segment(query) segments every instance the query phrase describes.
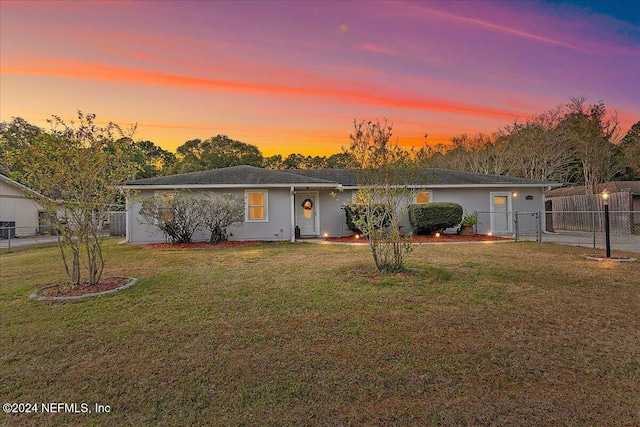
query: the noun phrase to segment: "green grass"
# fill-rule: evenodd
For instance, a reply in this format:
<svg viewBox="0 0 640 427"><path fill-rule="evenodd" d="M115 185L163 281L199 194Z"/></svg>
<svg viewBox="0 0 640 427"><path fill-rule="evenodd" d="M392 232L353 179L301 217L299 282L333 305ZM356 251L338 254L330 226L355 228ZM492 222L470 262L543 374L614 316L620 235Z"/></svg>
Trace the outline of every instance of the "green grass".
<svg viewBox="0 0 640 427"><path fill-rule="evenodd" d="M106 274L139 277L139 283L124 292L77 302L37 303L27 298L38 287L64 280L55 248L24 249L0 255L0 401L5 402L70 402L110 405L109 414L0 414L0 425L488 425L640 425L640 277L637 264L602 263L583 259L588 249L533 243L517 243L419 246L409 259L410 273L385 276L374 274L368 248L338 245L270 244L223 250L153 251L139 247L117 246L112 239L104 245L108 263Z"/></svg>

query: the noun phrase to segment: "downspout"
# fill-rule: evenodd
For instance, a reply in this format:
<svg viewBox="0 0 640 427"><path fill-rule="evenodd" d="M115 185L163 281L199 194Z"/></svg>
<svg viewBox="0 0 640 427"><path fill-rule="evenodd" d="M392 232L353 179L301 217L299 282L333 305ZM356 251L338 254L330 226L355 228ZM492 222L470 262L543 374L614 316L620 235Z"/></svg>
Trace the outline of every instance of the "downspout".
<svg viewBox="0 0 640 427"><path fill-rule="evenodd" d="M130 198L130 196L127 192L125 200L125 239L123 243L130 243L131 235L131 225L132 219L130 218L132 209L132 204Z"/></svg>
<svg viewBox="0 0 640 427"><path fill-rule="evenodd" d="M293 244L295 241L295 191L293 185L290 189L290 240Z"/></svg>

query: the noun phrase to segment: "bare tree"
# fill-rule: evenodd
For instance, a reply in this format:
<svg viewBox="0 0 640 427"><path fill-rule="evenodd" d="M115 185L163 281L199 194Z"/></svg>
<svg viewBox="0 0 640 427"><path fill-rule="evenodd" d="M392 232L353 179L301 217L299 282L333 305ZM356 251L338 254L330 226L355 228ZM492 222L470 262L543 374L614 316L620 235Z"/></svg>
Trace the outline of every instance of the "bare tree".
<svg viewBox="0 0 640 427"><path fill-rule="evenodd" d="M505 148L504 156L509 166L506 170L506 174L523 178L564 182L574 181L577 170L576 152L571 142L566 128L561 127L562 114L561 107L557 107L556 109L534 116L523 122L516 121L504 127L503 131Z"/></svg>
<svg viewBox="0 0 640 427"><path fill-rule="evenodd" d="M244 220L244 198L231 194L220 194L192 193L185 191L176 191L157 194L153 196L142 199L140 213L144 223L152 225L164 234L167 239L174 243L191 243L196 232L209 232L209 243L215 244L228 239L228 228L232 226L241 226Z"/></svg>
<svg viewBox="0 0 640 427"><path fill-rule="evenodd" d="M209 243L215 244L228 239L228 228L232 226L240 226L244 221L244 198L233 194L212 194L205 217L204 223L210 231L210 236Z"/></svg>
<svg viewBox="0 0 640 427"><path fill-rule="evenodd" d="M350 136L350 145L345 151L351 155L357 167L358 191L358 201L362 206L360 213L354 220L354 225L361 230L369 244L376 268L381 271L391 272L404 269L404 259L411 251L410 235L404 237L401 233L401 225L408 212L408 202L413 199L414 191L412 187L416 177L415 163L408 152L391 141L393 125L388 125L387 120L374 122L368 121L356 122L354 119L354 131Z"/></svg>
<svg viewBox="0 0 640 427"><path fill-rule="evenodd" d="M139 213L145 223L155 226L173 243L190 243L196 231L205 227L209 211L210 199L183 191L176 191L157 194L143 199Z"/></svg>
<svg viewBox="0 0 640 427"><path fill-rule="evenodd" d="M572 98L570 103L566 105L566 112L560 127L565 129L572 145L581 163L583 179L587 194L593 194L596 189L596 185L608 181L620 171L616 161L613 143L619 138L617 114L608 115L603 101L592 105L586 105L586 97L579 98Z"/></svg>

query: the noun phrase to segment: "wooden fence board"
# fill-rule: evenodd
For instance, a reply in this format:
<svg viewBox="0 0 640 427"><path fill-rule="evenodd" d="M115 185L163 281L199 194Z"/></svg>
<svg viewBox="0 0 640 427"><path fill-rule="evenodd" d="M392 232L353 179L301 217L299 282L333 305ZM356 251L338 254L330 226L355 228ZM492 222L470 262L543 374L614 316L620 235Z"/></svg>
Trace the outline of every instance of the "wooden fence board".
<svg viewBox="0 0 640 427"><path fill-rule="evenodd" d="M552 222L554 230L577 231L604 231L605 226L604 215L604 203L600 194L588 195L566 196L552 198ZM610 229L611 233L631 234L633 229L632 198L632 194L628 192L619 192L609 194Z"/></svg>

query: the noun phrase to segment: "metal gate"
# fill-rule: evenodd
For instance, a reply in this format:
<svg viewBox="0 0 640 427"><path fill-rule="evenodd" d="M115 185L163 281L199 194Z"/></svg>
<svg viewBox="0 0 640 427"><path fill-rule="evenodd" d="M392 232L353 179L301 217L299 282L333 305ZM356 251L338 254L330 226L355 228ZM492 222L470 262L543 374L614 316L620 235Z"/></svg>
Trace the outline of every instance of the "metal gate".
<svg viewBox="0 0 640 427"><path fill-rule="evenodd" d="M515 240L518 241L521 236L535 236L535 240L539 242L542 241L542 222L541 211L532 212L523 212L515 211L513 216L515 235Z"/></svg>

